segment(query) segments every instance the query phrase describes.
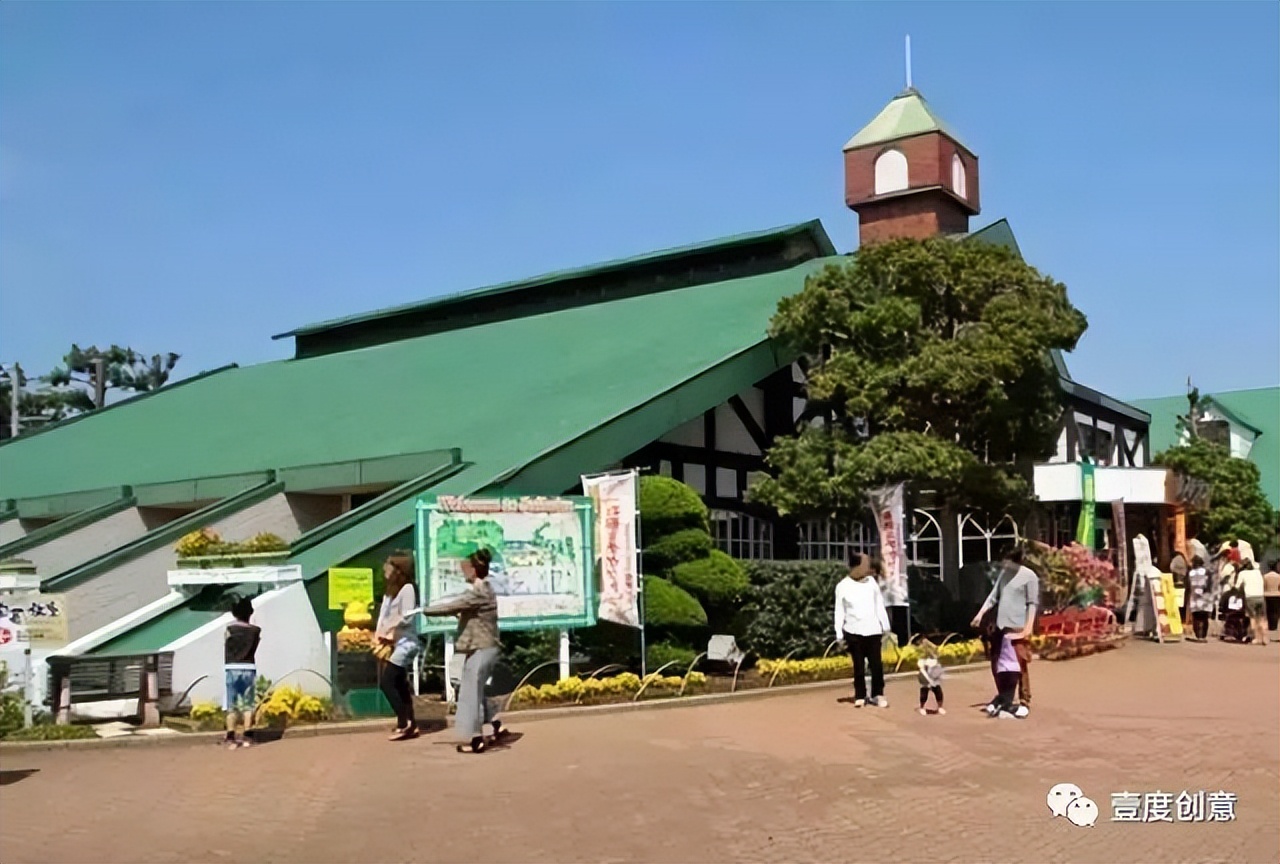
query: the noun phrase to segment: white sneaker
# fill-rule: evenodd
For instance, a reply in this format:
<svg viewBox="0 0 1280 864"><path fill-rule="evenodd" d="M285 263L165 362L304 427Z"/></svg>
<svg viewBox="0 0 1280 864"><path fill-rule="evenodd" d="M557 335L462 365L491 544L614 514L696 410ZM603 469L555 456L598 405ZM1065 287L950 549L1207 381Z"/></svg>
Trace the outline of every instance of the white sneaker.
<svg viewBox="0 0 1280 864"><path fill-rule="evenodd" d="M941 716L945 716L946 715L946 711L944 708L940 707L937 710L937 714Z"/></svg>
<svg viewBox="0 0 1280 864"><path fill-rule="evenodd" d="M1025 719L1029 714L1029 708L1025 705L1020 705L1013 713L1016 718L1021 719Z"/></svg>
<svg viewBox="0 0 1280 864"><path fill-rule="evenodd" d="M859 708L864 707L866 701L862 699L855 699L853 703L854 707Z"/></svg>
<svg viewBox="0 0 1280 864"><path fill-rule="evenodd" d="M1002 710L996 716L1000 719L1017 719L1014 713Z"/></svg>
<svg viewBox="0 0 1280 864"><path fill-rule="evenodd" d="M997 716L999 710L994 703L985 706L983 710L989 717L993 718Z"/></svg>
<svg viewBox="0 0 1280 864"><path fill-rule="evenodd" d="M888 708L889 704L888 700L883 696L878 696L872 700L874 704L878 707L883 708Z"/></svg>
<svg viewBox="0 0 1280 864"><path fill-rule="evenodd" d="M926 716L929 712L923 707L922 707L918 709L918 713L922 716Z"/></svg>

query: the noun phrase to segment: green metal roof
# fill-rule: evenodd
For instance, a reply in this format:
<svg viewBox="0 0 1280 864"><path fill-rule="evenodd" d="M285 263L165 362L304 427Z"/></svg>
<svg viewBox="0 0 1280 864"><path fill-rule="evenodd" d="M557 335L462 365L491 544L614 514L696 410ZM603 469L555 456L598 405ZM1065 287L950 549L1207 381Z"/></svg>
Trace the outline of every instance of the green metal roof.
<svg viewBox="0 0 1280 864"><path fill-rule="evenodd" d="M813 261L784 271L584 306L331 355L238 367L0 447L0 499L19 499L96 488L166 482L305 464L317 465L434 449L464 447L467 460L499 474L597 425L601 418L629 408L764 339L779 298L801 289L805 276L822 265Z"/></svg>
<svg viewBox="0 0 1280 864"><path fill-rule="evenodd" d="M920 93L913 88L908 88L888 103L875 118L850 139L842 149L846 151L871 145L885 143L929 132L942 132L966 150L972 152L958 135L938 116Z"/></svg>
<svg viewBox="0 0 1280 864"><path fill-rule="evenodd" d="M831 256L837 252L817 219L806 222L736 235L560 271L511 282L444 295L427 300L353 315L304 326L272 337L276 339L310 335L324 331L415 312L438 309L476 300L491 298L501 303L511 294L529 291L558 283L692 257L706 253L730 252L741 247L803 235L813 239L820 255Z"/></svg>
<svg viewBox="0 0 1280 864"><path fill-rule="evenodd" d="M1273 507L1280 508L1280 387L1269 387L1207 394L1206 399L1218 407L1227 415L1248 428L1259 431L1248 457L1259 469L1263 491ZM1187 413L1188 405L1186 395L1131 400L1133 404L1151 414L1150 436L1152 452L1156 454L1178 443L1177 417Z"/></svg>

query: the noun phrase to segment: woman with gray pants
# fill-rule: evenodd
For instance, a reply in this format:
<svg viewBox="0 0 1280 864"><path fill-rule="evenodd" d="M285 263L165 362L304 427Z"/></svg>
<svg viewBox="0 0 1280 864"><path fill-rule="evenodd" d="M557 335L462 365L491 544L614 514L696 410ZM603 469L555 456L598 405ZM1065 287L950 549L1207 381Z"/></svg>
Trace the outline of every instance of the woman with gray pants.
<svg viewBox="0 0 1280 864"><path fill-rule="evenodd" d="M485 686L492 674L500 653L498 624L497 597L487 578L492 555L488 549L479 549L462 562L462 570L469 584L468 590L460 597L429 606L423 610L423 614L435 616L458 615L459 621L454 650L465 656L457 700L456 729L458 735L469 743L456 746L459 753L479 754L487 749L482 725L492 722L494 740L505 734L500 721L494 718L491 704L485 697Z"/></svg>

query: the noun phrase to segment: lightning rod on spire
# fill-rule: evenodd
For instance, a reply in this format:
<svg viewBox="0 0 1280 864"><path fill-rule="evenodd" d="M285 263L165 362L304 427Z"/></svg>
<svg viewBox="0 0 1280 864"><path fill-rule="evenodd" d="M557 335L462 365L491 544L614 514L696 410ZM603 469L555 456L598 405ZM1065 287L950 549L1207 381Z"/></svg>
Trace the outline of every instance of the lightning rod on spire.
<svg viewBox="0 0 1280 864"><path fill-rule="evenodd" d="M911 47L911 41L908 33L905 37L905 58L906 80L906 85L909 90L913 85L912 78Z"/></svg>

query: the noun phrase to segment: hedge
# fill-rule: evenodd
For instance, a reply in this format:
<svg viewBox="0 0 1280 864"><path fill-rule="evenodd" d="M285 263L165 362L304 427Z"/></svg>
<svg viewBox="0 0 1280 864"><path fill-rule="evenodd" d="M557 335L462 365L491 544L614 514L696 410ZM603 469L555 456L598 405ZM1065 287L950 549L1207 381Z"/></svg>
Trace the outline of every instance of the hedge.
<svg viewBox="0 0 1280 864"><path fill-rule="evenodd" d="M672 628L688 628L705 627L707 623L706 612L696 598L683 589L660 577L644 576L645 624L661 629Z"/></svg>
<svg viewBox="0 0 1280 864"><path fill-rule="evenodd" d="M713 548L713 540L706 530L698 528L687 528L665 536L645 548L643 552L645 568L651 572L660 572L665 573L676 566L706 558Z"/></svg>
<svg viewBox="0 0 1280 864"><path fill-rule="evenodd" d="M646 652L647 668L651 671L655 671L671 661L676 661L676 665L666 674L673 674L677 667L682 675L698 654L694 649L665 642L649 645Z"/></svg>
<svg viewBox="0 0 1280 864"><path fill-rule="evenodd" d="M738 603L750 589L750 582L742 564L722 551L711 550L709 556L679 564L672 572L671 579L673 583L691 593L707 606L725 606Z"/></svg>
<svg viewBox="0 0 1280 864"><path fill-rule="evenodd" d="M685 484L668 477L655 475L641 477L639 490L642 532L644 536L642 545L647 547L660 538L686 528L708 529L708 511L706 505L694 490Z"/></svg>
<svg viewBox="0 0 1280 864"><path fill-rule="evenodd" d="M848 570L842 563L830 561L810 562L744 561L752 587L741 615L744 644L760 656L780 658L797 649L805 656L820 656L833 639L833 618L834 588Z"/></svg>

